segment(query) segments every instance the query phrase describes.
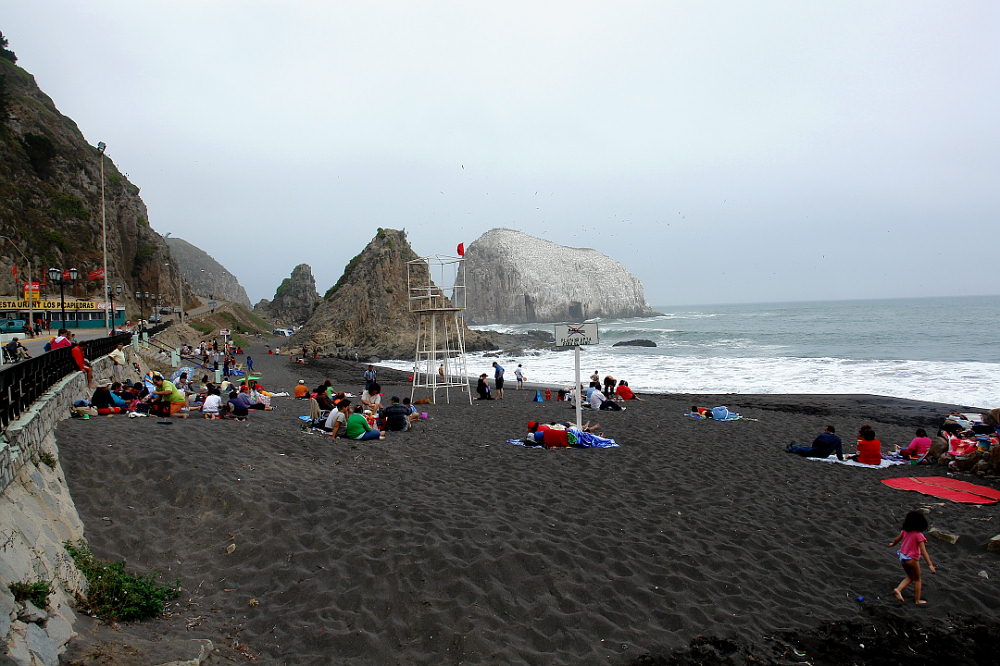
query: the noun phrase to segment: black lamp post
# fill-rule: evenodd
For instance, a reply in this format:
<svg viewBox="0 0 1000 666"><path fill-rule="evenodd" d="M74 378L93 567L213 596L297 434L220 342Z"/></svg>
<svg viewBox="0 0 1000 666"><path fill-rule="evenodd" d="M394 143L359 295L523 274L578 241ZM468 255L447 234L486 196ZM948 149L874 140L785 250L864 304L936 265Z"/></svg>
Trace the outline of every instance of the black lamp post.
<svg viewBox="0 0 1000 666"><path fill-rule="evenodd" d="M78 272L76 268L71 268L66 271L53 267L48 270L49 282L60 286L60 296L62 319L62 324L61 328L70 328L66 319L64 292L65 285L71 285L78 279Z"/></svg>
<svg viewBox="0 0 1000 666"><path fill-rule="evenodd" d="M113 289L110 285L107 290L109 301L110 299L111 324L109 333L113 333L116 327L116 311L114 307L114 293L121 295L124 289L122 285L114 285Z"/></svg>

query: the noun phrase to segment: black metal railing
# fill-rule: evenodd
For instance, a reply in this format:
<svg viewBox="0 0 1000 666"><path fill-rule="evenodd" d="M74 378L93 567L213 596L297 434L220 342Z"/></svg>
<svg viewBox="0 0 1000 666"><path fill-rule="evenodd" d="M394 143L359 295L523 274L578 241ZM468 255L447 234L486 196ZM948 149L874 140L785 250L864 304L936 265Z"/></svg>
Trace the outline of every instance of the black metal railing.
<svg viewBox="0 0 1000 666"><path fill-rule="evenodd" d="M78 370L68 347L54 350L3 368L0 372L0 430L5 430L11 422L15 420L40 396L68 374ZM114 349L118 343L127 344L131 343L131 334L125 333L86 341L86 357L91 360L104 356ZM172 321L146 330L152 336L167 328Z"/></svg>

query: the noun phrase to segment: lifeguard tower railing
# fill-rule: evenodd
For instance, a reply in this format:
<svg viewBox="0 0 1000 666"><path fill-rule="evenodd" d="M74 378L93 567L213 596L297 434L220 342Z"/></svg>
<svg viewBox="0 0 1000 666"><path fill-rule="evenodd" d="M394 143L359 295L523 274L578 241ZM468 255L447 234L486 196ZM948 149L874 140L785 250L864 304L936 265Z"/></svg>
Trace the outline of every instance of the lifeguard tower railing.
<svg viewBox="0 0 1000 666"><path fill-rule="evenodd" d="M471 405L472 395L467 373L464 332L465 275L463 257L432 255L407 262L408 303L410 312L418 315L413 377L411 389L411 401L419 389L428 389L435 405L438 390L444 390L446 402L450 402L450 391L455 389L465 393Z"/></svg>

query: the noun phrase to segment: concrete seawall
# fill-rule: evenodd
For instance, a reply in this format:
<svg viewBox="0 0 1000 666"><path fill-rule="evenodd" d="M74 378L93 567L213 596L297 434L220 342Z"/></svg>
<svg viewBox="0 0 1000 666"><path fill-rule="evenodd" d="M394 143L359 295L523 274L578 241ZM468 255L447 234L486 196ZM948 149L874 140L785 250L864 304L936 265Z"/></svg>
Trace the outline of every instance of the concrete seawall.
<svg viewBox="0 0 1000 666"><path fill-rule="evenodd" d="M56 383L0 435L0 600L0 643L5 649L0 652L0 662L6 663L4 657L20 665L59 664L59 657L75 634L76 613L73 609L76 597L86 591L87 583L64 548L64 542L84 539L84 526L79 516L62 470L55 431L59 423L70 416L73 402L91 397L84 373L73 372ZM11 583L33 583L47 581L52 589L46 608L37 608L29 601L16 601L9 588ZM110 381L113 363L107 356L91 361L95 382ZM131 358L146 370L143 354L155 353L136 344Z"/></svg>

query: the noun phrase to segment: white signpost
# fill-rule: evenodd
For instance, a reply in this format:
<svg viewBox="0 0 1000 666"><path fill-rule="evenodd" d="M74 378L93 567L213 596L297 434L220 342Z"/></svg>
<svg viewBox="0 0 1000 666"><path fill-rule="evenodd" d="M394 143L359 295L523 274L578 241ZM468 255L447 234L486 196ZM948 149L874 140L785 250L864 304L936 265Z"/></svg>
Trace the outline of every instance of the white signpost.
<svg viewBox="0 0 1000 666"><path fill-rule="evenodd" d="M580 345L594 345L599 343L597 323L585 323L583 324L565 324L555 325L554 329L555 345L561 347L574 346L575 366L575 381L574 390L576 394L576 426L578 430L582 430L582 402L584 394L581 385L580 352Z"/></svg>

